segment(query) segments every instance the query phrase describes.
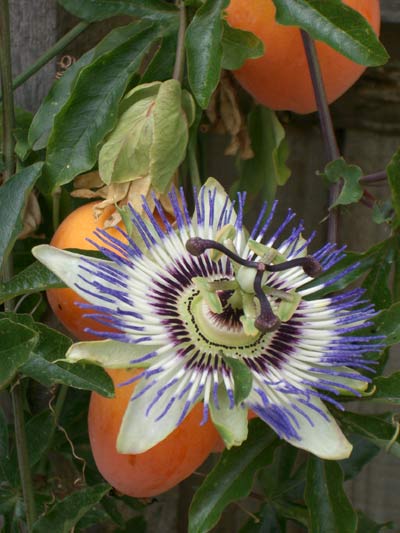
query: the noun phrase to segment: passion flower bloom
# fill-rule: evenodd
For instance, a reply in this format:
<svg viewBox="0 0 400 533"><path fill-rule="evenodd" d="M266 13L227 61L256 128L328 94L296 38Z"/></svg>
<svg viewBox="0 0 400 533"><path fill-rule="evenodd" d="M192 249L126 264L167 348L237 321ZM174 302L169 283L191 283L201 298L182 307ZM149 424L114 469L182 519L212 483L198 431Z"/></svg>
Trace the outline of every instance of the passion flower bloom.
<svg viewBox="0 0 400 533"><path fill-rule="evenodd" d="M248 233L243 225L245 194L238 194L237 210L217 181L210 179L201 189L195 203L194 216L190 218L184 195L173 192L170 196L176 223L169 222L159 203L155 201L162 223L157 222L147 203L143 204L143 216L131 209L135 240L120 229L121 240L98 228L95 234L105 245L97 247L109 260L88 257L46 246L35 247L34 255L88 302L88 316L115 328L116 332L93 332L107 340L76 343L67 354L68 361L84 360L109 368L144 367L123 419L117 444L120 453L142 453L158 443L179 425L197 402L203 401L204 421L210 416L228 447L241 444L247 437L248 410L253 411L285 440L322 458L339 459L347 457L352 448L324 403L341 408L337 395L360 395L370 380L359 372L371 369L372 362L366 359L366 353L378 349L379 338L356 332L369 325L375 309L362 298L362 290L357 289L334 296L312 299L308 297L336 279L306 287L315 275L336 263L344 254L332 244L325 245L312 256L306 255L311 238L303 239L301 223L287 231L294 215L290 210L281 225L267 236L276 205L268 212L264 206L252 231Z"/></svg>

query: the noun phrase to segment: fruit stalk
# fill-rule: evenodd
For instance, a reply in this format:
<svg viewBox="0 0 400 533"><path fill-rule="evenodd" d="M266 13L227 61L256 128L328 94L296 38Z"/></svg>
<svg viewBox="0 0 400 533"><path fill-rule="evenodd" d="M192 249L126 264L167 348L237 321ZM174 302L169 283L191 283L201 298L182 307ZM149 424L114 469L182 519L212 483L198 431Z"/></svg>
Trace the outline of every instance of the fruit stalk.
<svg viewBox="0 0 400 533"><path fill-rule="evenodd" d="M3 99L2 111L3 115L3 149L5 164L3 175L5 181L13 175L15 169L13 132L14 124L14 103L12 83L11 52L11 47L8 0L0 0L0 70ZM26 517L28 529L30 532L36 517L36 511L29 460L25 427L22 389L17 376L17 380L11 390L11 394L13 410L16 447L23 496L26 508ZM8 281L12 276L12 257L10 254L4 261L2 276L3 281ZM14 302L10 300L4 304L5 311L14 311Z"/></svg>
<svg viewBox="0 0 400 533"><path fill-rule="evenodd" d="M323 139L329 162L330 161L338 159L340 155L327 100L318 59L314 43L312 39L306 31L301 30L302 39L306 55L316 101ZM328 221L328 242L337 242L338 234L338 224L339 212L337 208L329 210ZM333 205L338 196L341 184L337 183L331 186L329 196L329 204Z"/></svg>

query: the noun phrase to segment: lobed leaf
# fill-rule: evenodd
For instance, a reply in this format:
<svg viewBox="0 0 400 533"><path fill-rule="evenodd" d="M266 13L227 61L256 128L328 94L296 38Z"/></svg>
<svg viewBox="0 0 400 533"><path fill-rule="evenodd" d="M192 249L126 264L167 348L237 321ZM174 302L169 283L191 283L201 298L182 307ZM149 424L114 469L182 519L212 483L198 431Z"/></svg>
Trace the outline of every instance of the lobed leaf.
<svg viewBox="0 0 400 533"><path fill-rule="evenodd" d="M247 496L251 490L254 476L258 469L268 464L272 461L275 450L279 442L271 430L260 420L254 420L250 425L251 429L248 439L239 447L224 452L219 462L209 474L194 496L189 511L189 533L204 533L210 530L218 521L223 511L229 503Z"/></svg>
<svg viewBox="0 0 400 533"><path fill-rule="evenodd" d="M400 302L397 302L389 308L382 311L374 320L376 333L385 337L384 341L388 347L389 346L396 344L400 341Z"/></svg>
<svg viewBox="0 0 400 533"><path fill-rule="evenodd" d="M373 384L375 385L376 389L371 399L376 399L395 404L400 404L400 372L396 372L391 375L387 377L382 376L374 379Z"/></svg>
<svg viewBox="0 0 400 533"><path fill-rule="evenodd" d="M305 490L305 501L308 507L310 519L309 524L309 533L356 533L357 525L357 516L348 499L343 487L343 473L339 465L334 461L324 461L310 454L308 461L306 489Z"/></svg>
<svg viewBox="0 0 400 533"><path fill-rule="evenodd" d="M250 32L234 28L224 21L223 25L222 48L222 68L230 70L239 69L248 58L254 59L263 56L264 52L264 44L257 36Z"/></svg>
<svg viewBox="0 0 400 533"><path fill-rule="evenodd" d="M312 38L322 41L353 61L366 66L376 66L384 64L388 59L388 54L371 27L364 17L359 13L339 0L273 0L276 7L276 19L279 24L297 26L308 32Z"/></svg>
<svg viewBox="0 0 400 533"><path fill-rule="evenodd" d="M208 105L212 94L219 83L223 51L222 42L224 25L223 24L222 12L228 6L229 0L206 0L202 6L197 11L186 31L186 48L187 58L188 80L194 96L201 108L205 109Z"/></svg>

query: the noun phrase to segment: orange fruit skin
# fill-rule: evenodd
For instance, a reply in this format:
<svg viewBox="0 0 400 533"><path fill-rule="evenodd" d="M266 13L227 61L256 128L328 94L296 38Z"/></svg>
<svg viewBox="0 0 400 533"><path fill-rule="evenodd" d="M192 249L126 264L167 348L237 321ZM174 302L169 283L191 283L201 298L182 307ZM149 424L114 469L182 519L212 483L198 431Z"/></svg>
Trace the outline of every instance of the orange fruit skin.
<svg viewBox="0 0 400 533"><path fill-rule="evenodd" d="M89 238L98 243L104 245L92 233L98 228L103 228L103 223L113 211L114 208L111 206L105 209L101 217L97 221L93 215L93 207L98 202L92 202L82 206L75 210L67 216L57 229L50 243L51 245L61 249L74 248L88 250L95 250L95 247L85 239ZM101 338L84 331L86 327L96 330L105 331L113 331L111 328L101 325L92 319L82 316L90 311L89 310L78 307L75 302L87 302L71 289L67 288L61 289L49 289L47 292L48 301L54 313L67 330L80 340L101 340ZM123 241L123 239L119 232L113 228L107 230L109 234ZM124 229L122 223L120 228Z"/></svg>
<svg viewBox="0 0 400 533"><path fill-rule="evenodd" d="M233 27L253 32L265 43L265 54L257 59L249 59L234 75L243 87L260 103L274 110L289 110L302 114L310 113L317 109L306 57L299 28L281 25L275 22L275 7L272 0L231 0L227 10L227 21ZM315 42L328 102L333 102L355 83L364 71L365 67L354 62L343 56L324 43ZM380 32L380 11L379 0L343 0L344 3L356 10L366 18L376 34Z"/></svg>
<svg viewBox="0 0 400 533"><path fill-rule="evenodd" d="M199 425L203 415L203 405L198 403L180 425L165 439L149 450L141 454L119 454L116 449L116 441L124 413L136 383L115 388L115 397L110 399L93 392L91 396L88 419L89 435L92 451L97 467L104 478L117 490L132 497L151 497L165 492L193 473L204 461L212 450L218 437L217 432L210 420L203 426ZM116 385L125 381L141 372L141 369L106 369Z"/></svg>

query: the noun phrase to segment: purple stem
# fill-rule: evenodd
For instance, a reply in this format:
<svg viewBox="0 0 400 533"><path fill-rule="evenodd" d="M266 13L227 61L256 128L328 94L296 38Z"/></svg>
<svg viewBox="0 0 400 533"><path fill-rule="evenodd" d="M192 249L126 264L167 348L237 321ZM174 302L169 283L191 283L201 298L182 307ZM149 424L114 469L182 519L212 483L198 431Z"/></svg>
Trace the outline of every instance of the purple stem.
<svg viewBox="0 0 400 533"><path fill-rule="evenodd" d="M301 30L302 37L315 97L320 121L321 129L328 160L331 161L339 158L340 154L327 101L326 94L322 78L318 59L314 43L312 39L306 31ZM338 236L338 221L339 213L337 208L329 210L328 221L328 242L337 242ZM329 204L332 205L338 196L340 189L340 183L336 183L330 187Z"/></svg>
<svg viewBox="0 0 400 533"><path fill-rule="evenodd" d="M361 185L370 186L379 185L384 184L387 180L387 174L385 170L378 172L367 175L360 178L359 182Z"/></svg>

